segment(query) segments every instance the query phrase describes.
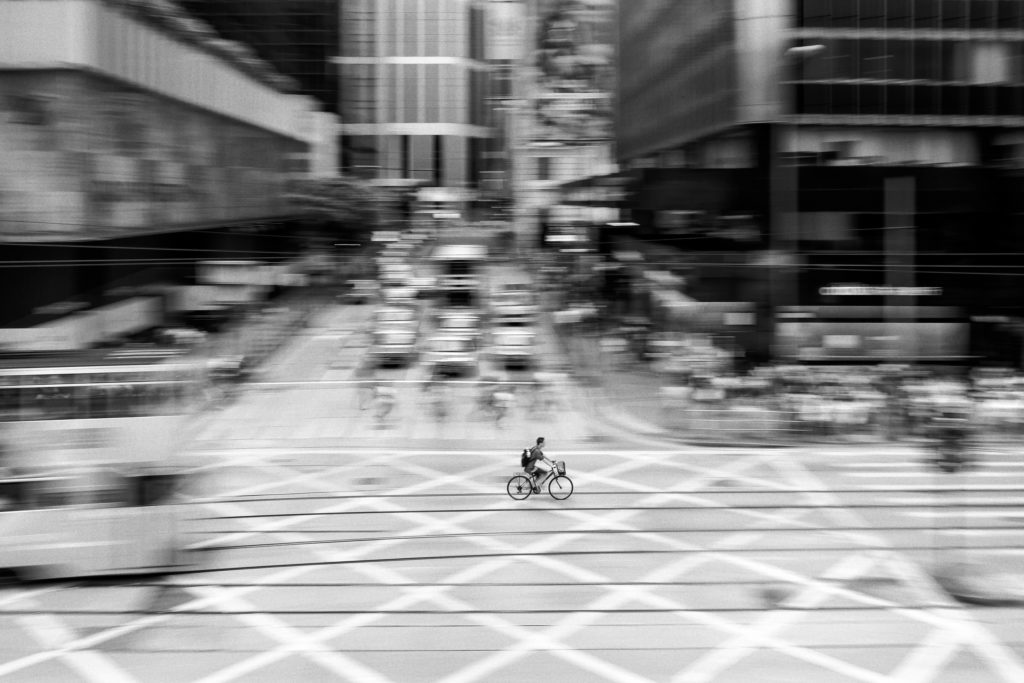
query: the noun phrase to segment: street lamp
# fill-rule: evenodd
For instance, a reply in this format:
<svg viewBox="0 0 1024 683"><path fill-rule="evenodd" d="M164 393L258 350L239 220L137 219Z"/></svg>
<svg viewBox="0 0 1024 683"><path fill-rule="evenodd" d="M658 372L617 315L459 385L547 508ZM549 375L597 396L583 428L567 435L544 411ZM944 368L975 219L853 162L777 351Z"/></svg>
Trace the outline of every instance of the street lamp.
<svg viewBox="0 0 1024 683"><path fill-rule="evenodd" d="M780 91L778 120L772 132L771 150L772 160L769 179L771 212L770 239L772 258L769 265L773 279L770 289L773 302L772 318L773 324L772 336L775 346L773 354L777 359L781 348L779 329L779 310L783 301L798 301L797 275L788 271L798 267L797 253L788 254L789 248L798 249L800 237L799 204L799 164L794 160L790 163L783 163L783 155L787 132L795 132L798 128L795 74L791 72L792 65L820 54L827 49L823 43L789 47L782 52L782 67L779 80ZM788 128L783 124L790 120L793 124ZM784 222L786 231L791 234L783 234Z"/></svg>

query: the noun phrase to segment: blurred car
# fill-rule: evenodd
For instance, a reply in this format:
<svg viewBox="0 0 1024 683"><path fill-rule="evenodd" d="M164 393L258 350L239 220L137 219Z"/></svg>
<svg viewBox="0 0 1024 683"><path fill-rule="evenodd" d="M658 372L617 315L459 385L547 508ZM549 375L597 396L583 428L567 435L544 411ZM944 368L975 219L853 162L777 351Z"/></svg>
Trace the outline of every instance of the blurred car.
<svg viewBox="0 0 1024 683"><path fill-rule="evenodd" d="M382 284L387 287L403 287L408 286L409 282L413 277L413 269L411 265L405 261L404 255L398 257L394 262L390 261L380 264L379 271L379 277Z"/></svg>
<svg viewBox="0 0 1024 683"><path fill-rule="evenodd" d="M478 342L481 336L481 316L474 311L462 309L441 310L437 315L437 333L450 334L468 337Z"/></svg>
<svg viewBox="0 0 1024 683"><path fill-rule="evenodd" d="M534 363L536 334L531 329L510 327L512 328L500 328L492 331L490 356L499 365L505 368L512 369L528 368Z"/></svg>
<svg viewBox="0 0 1024 683"><path fill-rule="evenodd" d="M399 306L387 305L379 307L375 312L374 319L376 329L395 326L403 327L414 331L418 330L420 322L420 313L416 308L408 306Z"/></svg>
<svg viewBox="0 0 1024 683"><path fill-rule="evenodd" d="M381 289L381 298L383 303L389 306L414 307L418 305L418 289L408 286L388 286Z"/></svg>
<svg viewBox="0 0 1024 683"><path fill-rule="evenodd" d="M418 353L416 331L399 326L392 326L378 329L374 332L372 344L369 352L371 357L377 365L405 365L413 362Z"/></svg>
<svg viewBox="0 0 1024 683"><path fill-rule="evenodd" d="M341 295L341 301L345 303L362 304L372 302L379 292L379 287L376 281L365 279L360 279L351 281L351 287Z"/></svg>
<svg viewBox="0 0 1024 683"><path fill-rule="evenodd" d="M436 287L436 282L434 277L422 276L424 277L414 277L410 279L409 286L415 289L417 298L421 299L430 297L434 294Z"/></svg>
<svg viewBox="0 0 1024 683"><path fill-rule="evenodd" d="M536 316L516 310L501 310L503 311L493 312L489 318L490 326L495 329L511 328L526 329L532 328L537 322Z"/></svg>
<svg viewBox="0 0 1024 683"><path fill-rule="evenodd" d="M505 284L490 295L490 306L492 313L496 316L516 316L521 317L536 316L540 310L536 294L527 285Z"/></svg>
<svg viewBox="0 0 1024 683"><path fill-rule="evenodd" d="M430 338L426 345L426 350L422 357L423 363L428 369L432 375L461 375L474 373L478 366L479 359L476 345L473 340L465 336L450 334L438 334Z"/></svg>

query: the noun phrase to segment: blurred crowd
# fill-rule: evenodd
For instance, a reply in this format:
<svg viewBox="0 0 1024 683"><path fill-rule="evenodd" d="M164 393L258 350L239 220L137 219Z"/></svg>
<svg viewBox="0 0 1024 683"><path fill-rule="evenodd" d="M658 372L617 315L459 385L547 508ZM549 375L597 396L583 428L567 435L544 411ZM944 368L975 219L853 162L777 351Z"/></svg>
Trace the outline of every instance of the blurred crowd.
<svg viewBox="0 0 1024 683"><path fill-rule="evenodd" d="M651 332L637 321L628 321L592 339L590 368L599 372L619 372L607 377L638 377L628 401L663 428L722 437L775 438L829 440L890 440L932 438L938 425L955 421L981 437L998 437L1024 433L1024 373L1010 368L954 368L888 364L838 366L783 364L743 367L729 342L709 334Z"/></svg>

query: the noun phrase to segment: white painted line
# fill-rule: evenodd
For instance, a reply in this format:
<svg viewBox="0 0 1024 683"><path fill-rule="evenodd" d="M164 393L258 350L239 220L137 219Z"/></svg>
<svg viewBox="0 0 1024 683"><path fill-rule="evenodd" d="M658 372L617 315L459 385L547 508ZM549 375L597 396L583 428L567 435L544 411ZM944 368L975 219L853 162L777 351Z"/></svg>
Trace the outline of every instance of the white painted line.
<svg viewBox="0 0 1024 683"><path fill-rule="evenodd" d="M847 477L870 478L932 478L944 476L944 473L926 469L922 465L922 471L914 472L856 472L842 473ZM1007 472L1001 472L968 470L965 474L969 478L980 477L992 477L1007 478Z"/></svg>
<svg viewBox="0 0 1024 683"><path fill-rule="evenodd" d="M188 452L189 456L226 456L234 460L243 461L245 457L256 456L268 458L290 455L361 455L424 456L433 455L450 456L455 453L467 456L500 456L514 459L529 443L511 442L507 448L499 449L450 449L440 450L397 448L370 448L348 447L327 448L311 447L282 448L278 447L254 448L205 449ZM615 446L610 446L603 449L575 449L569 450L551 449L545 453L552 459L566 459L562 456L584 456L645 457L661 459L667 456L681 456L692 455L698 449L624 450ZM744 455L756 456L743 452L724 451L716 454L725 457Z"/></svg>
<svg viewBox="0 0 1024 683"><path fill-rule="evenodd" d="M96 683L135 683L136 679L115 664L112 659L96 651L88 650L66 650L59 658L86 680ZM58 650L75 640L74 634L51 614L45 613L37 613L16 618L17 622L41 644L50 650Z"/></svg>
<svg viewBox="0 0 1024 683"><path fill-rule="evenodd" d="M976 537L990 536L995 537L1020 536L1024 535L1024 529L1014 529L1010 528L1000 529L965 529L957 528L955 529L935 529L935 532L944 535L953 535L951 536L966 535Z"/></svg>
<svg viewBox="0 0 1024 683"><path fill-rule="evenodd" d="M998 518L1002 519L1011 518L1018 518L1024 520L1024 512L992 510L966 510L950 509L948 510L920 510L903 512L904 516L923 518L966 518L979 519Z"/></svg>
<svg viewBox="0 0 1024 683"><path fill-rule="evenodd" d="M911 460L903 462L874 462L840 463L834 466L846 469L857 469L912 468L919 469L924 467L922 463ZM982 467L987 467L1024 468L1024 462L1018 461L991 461L979 460L976 464Z"/></svg>
<svg viewBox="0 0 1024 683"><path fill-rule="evenodd" d="M715 647L680 672L672 679L672 683L711 683L728 669L757 651L758 638L771 636L805 617L799 610L814 609L833 596L819 586L807 586L797 595L787 600L784 606L792 609L785 611L769 611L752 625L752 633L738 634ZM839 582L846 581L862 575L875 563L874 557L864 554L854 554L843 557L820 578L824 580Z"/></svg>
<svg viewBox="0 0 1024 683"><path fill-rule="evenodd" d="M1020 493L1024 490L1024 484L1017 486L974 484L923 484L913 485L909 484L899 485L864 485L858 488L865 491L896 491L903 492L926 491L946 491L959 492L982 491L998 491Z"/></svg>
<svg viewBox="0 0 1024 683"><path fill-rule="evenodd" d="M939 498L935 496L890 496L883 499L886 503L909 506L934 506L941 507L949 504L949 497ZM1012 491L1013 497L996 497L972 496L961 501L964 505L994 505L992 506L1019 508L1022 504L1020 497L1020 489Z"/></svg>
<svg viewBox="0 0 1024 683"><path fill-rule="evenodd" d="M929 634L900 664L890 675L890 680L902 683L929 683L937 678L943 668L961 648L963 639L960 633L946 629L936 629Z"/></svg>

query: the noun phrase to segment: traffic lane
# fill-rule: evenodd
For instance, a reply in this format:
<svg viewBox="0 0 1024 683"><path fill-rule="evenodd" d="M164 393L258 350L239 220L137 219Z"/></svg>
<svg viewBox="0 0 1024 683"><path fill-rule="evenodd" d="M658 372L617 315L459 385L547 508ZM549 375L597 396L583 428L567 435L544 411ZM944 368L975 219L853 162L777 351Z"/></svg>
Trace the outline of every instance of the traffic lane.
<svg viewBox="0 0 1024 683"><path fill-rule="evenodd" d="M480 508L463 499L458 507L450 510L422 509L382 498L366 504L380 512L361 509L349 513L297 512L265 513L243 520L253 528L246 537L226 537L216 567L246 567L251 562L283 566L300 560L293 551L314 550L318 553L340 553L340 559L325 561L342 565L365 563L400 563L408 560L456 563L475 560L533 558L537 544L544 548L540 554L586 570L622 560L623 566L699 558L698 565L713 556L716 573L731 580L751 571L760 574L755 584L770 582L800 583L812 568L819 574L846 555L864 554L870 548L849 539L846 534L809 525L796 531L779 528L778 516L761 521L739 518L726 510L677 510L630 505L630 501L604 497L604 503L595 506L583 496L554 506ZM358 557L352 560L348 550L358 547ZM274 549L287 551L280 559L273 556ZM765 521L772 521L772 528L758 528ZM736 532L745 522L756 526Z"/></svg>

